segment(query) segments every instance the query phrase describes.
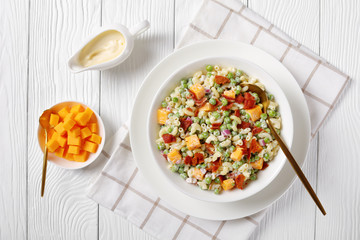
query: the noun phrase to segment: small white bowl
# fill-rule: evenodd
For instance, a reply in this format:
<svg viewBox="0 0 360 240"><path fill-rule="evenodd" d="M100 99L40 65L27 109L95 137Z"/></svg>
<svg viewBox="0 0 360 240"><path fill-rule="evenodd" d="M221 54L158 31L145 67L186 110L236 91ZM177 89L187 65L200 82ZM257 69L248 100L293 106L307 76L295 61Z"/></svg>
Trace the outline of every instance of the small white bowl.
<svg viewBox="0 0 360 240"><path fill-rule="evenodd" d="M98 147L96 153L90 153L88 158L86 162L81 162L71 161L57 156L53 153L48 152L48 160L58 166L67 169L78 169L83 168L89 165L95 161L101 153L104 146L105 140L105 130L103 122L99 115L94 111L94 113L91 118L90 121L96 120L98 124L99 130L98 134L102 139L101 143ZM71 107L79 104L83 106L84 108L88 108L88 106L80 102L70 101L64 101L66 102L61 102L48 109L55 111L56 112L67 106ZM41 150L44 152L45 135L45 131L39 124L38 129L38 142Z"/></svg>
<svg viewBox="0 0 360 240"><path fill-rule="evenodd" d="M201 70L206 73L205 67L209 64L214 65L218 65L222 67L235 67L242 70L249 75L259 79L265 86L266 90L274 95L276 100L279 104L279 109L282 119L282 125L281 136L290 148L291 147L293 136L293 119L291 110L287 98L278 84L271 76L260 67L244 59L233 57L212 57L195 61L184 66L174 73L170 78L165 81L158 91L153 100L148 118L147 135L152 155L151 157L155 158L158 166L168 181L172 183L177 189L194 198L205 201L214 202L232 202L247 198L257 193L263 189L276 177L283 167L286 161L286 157L280 149L278 154L273 160L269 162L269 166L263 171L259 172L257 180L251 182L244 190L236 189L229 191L224 191L218 195L214 194L213 191L205 191L196 186L189 184L181 178L178 174L171 172L168 168L168 163L161 154L157 147L155 140L159 138L158 133L160 128L157 122L157 116L156 112L164 98L168 96L173 89L180 84L180 79L187 77L191 77L195 72Z"/></svg>
<svg viewBox="0 0 360 240"><path fill-rule="evenodd" d="M89 70L104 70L115 67L120 64L127 59L130 55L134 47L134 40L137 36L146 31L150 26L150 24L146 19L135 26L129 29L123 25L119 24L115 24L102 27L87 39L84 44L80 47L76 53L69 58L68 62L68 66L72 72L76 73ZM92 40L97 36L104 32L105 32L111 30L115 30L119 32L124 36L125 40L125 47L123 51L120 55L113 59L100 64L92 65L94 66L86 67L82 66L79 62L79 55L82 49Z"/></svg>

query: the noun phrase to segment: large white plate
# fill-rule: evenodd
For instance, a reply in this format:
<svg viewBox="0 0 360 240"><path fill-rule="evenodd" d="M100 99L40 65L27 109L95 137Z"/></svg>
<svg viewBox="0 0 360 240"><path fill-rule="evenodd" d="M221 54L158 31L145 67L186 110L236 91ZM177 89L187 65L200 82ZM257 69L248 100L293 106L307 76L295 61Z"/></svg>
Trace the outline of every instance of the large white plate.
<svg viewBox="0 0 360 240"><path fill-rule="evenodd" d="M212 40L198 43L185 47L175 52L164 59L148 74L141 87L136 98L131 116L130 139L136 163L145 178L162 200L166 201L175 208L187 214L201 218L216 220L229 220L244 217L255 213L265 208L281 197L292 184L295 179L295 174L288 161L282 170L276 178L264 189L260 192L248 198L236 202L226 203L215 203L207 202L195 199L188 196L174 188L171 183L167 182L157 165L150 152L149 144L146 135L147 118L152 100L158 89L169 76L180 67L197 59L216 56L235 56L243 58L255 63L261 67L271 75L279 84L288 99L291 108L294 121L294 137L291 151L300 166L303 165L308 150L310 135L310 120L309 113L305 99L301 90L293 76L290 73L280 62L270 55L263 51L250 45L238 42L219 40Z"/></svg>

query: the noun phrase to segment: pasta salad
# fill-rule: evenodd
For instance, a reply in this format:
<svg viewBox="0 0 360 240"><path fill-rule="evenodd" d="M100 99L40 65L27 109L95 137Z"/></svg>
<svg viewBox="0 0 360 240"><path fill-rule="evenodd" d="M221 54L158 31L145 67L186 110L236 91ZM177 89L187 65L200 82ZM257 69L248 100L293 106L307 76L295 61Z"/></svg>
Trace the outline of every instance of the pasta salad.
<svg viewBox="0 0 360 240"><path fill-rule="evenodd" d="M256 79L233 67L224 67L207 65L204 71L195 72L192 77L181 79L180 84L165 98L157 112L157 119L160 126L159 137L156 141L158 148L167 161L171 171L180 175L187 183L197 185L204 190L210 190L217 194L224 190L229 190L234 188L243 189L248 183L257 179L257 174L268 166L268 162L275 158L279 149L278 143L272 136L265 120L269 118L276 130L280 134L281 124L281 119L278 109L278 105L271 94L267 93L270 103L266 113L261 112L263 107L257 94L249 91L247 87L240 87L241 82L254 84L265 90L264 85Z"/></svg>

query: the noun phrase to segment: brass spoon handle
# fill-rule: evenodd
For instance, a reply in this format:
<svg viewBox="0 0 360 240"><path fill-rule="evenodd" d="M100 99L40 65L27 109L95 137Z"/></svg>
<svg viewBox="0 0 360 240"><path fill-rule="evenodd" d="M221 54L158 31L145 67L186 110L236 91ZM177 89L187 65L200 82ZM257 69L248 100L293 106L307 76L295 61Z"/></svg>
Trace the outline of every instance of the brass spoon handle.
<svg viewBox="0 0 360 240"><path fill-rule="evenodd" d="M46 177L47 166L48 150L46 145L47 143L47 132L45 129L45 145L43 161L43 165L42 178L41 193L41 197L43 197L44 193Z"/></svg>
<svg viewBox="0 0 360 240"><path fill-rule="evenodd" d="M266 120L271 132L275 138L278 142L282 150L286 156L296 173L307 190L318 207L324 216L325 214L326 216L326 212L320 201L317 196L307 179L299 166L286 145L279 135L277 133L271 123L269 119Z"/></svg>

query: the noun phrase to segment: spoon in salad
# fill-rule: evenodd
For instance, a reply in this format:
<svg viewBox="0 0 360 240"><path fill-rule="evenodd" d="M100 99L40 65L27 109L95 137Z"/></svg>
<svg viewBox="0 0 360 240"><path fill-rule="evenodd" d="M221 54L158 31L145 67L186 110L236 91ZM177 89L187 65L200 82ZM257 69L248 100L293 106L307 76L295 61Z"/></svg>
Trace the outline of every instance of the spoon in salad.
<svg viewBox="0 0 360 240"><path fill-rule="evenodd" d="M276 131L271 122L269 118L268 119L267 117L266 122L269 127L271 133L277 141L279 143L280 147L284 153L299 178L305 187L316 204L322 213L323 215L327 215L325 210L313 189L304 174L291 153L285 143ZM259 87L253 84L242 83L240 87L248 87L249 91L257 93L263 106L263 113L267 113L267 109L269 105L270 102L267 96L266 92Z"/></svg>
<svg viewBox="0 0 360 240"><path fill-rule="evenodd" d="M47 145L48 135L47 130L49 126L49 119L51 112L50 110L45 110L42 114L39 119L39 123L42 128L44 129L45 133L45 138L43 162L42 178L41 193L41 197L43 197L44 193L46 177L47 163L48 152Z"/></svg>

